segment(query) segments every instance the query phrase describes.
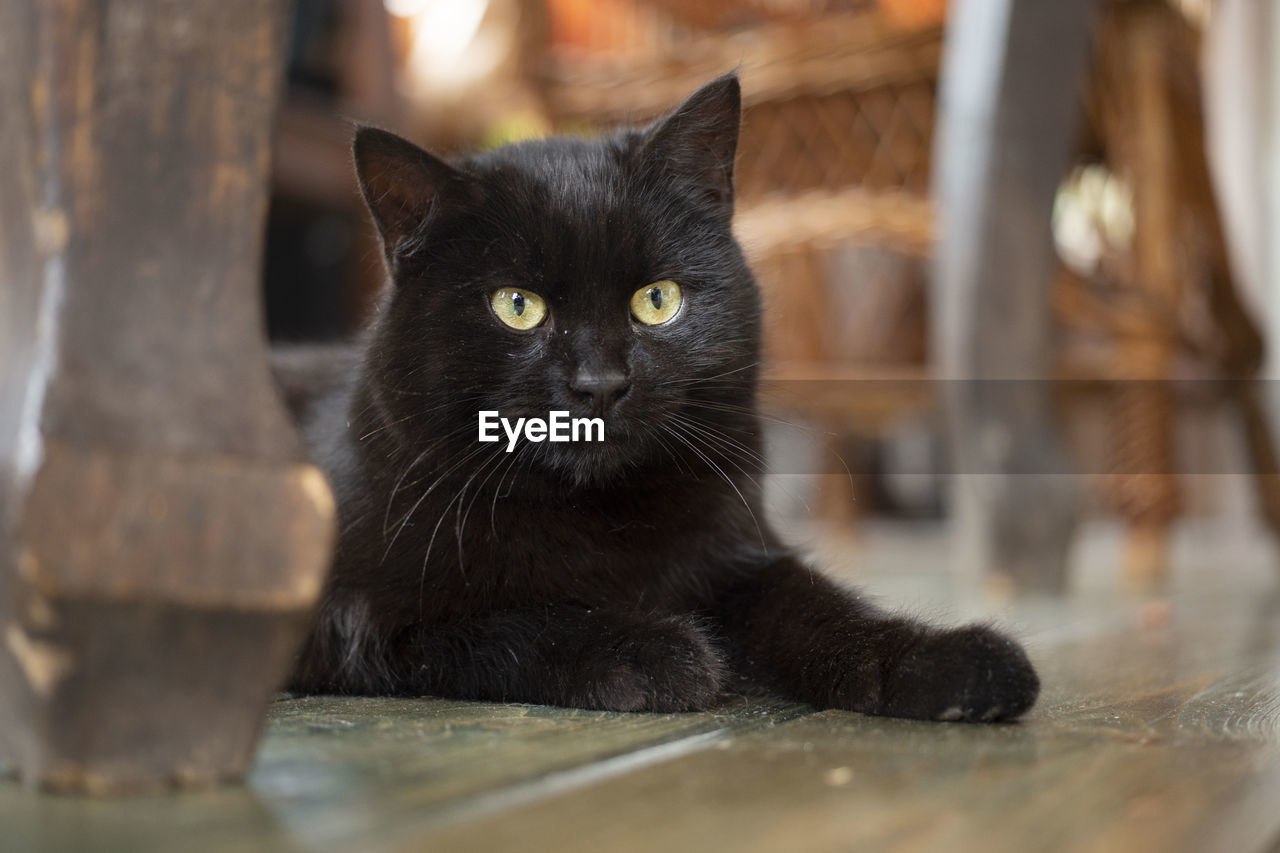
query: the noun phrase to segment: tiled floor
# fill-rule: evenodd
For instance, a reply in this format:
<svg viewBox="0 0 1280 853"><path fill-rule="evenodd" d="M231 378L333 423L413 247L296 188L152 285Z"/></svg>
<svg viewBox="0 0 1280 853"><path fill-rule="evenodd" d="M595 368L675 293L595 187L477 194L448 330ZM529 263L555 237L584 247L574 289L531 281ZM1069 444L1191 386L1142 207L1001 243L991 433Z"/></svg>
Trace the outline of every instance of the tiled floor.
<svg viewBox="0 0 1280 853"><path fill-rule="evenodd" d="M273 707L259 761L246 787L112 802L44 797L0 784L0 850L716 850L1179 850L1270 851L1280 838L1280 585L1245 556L1215 563L1211 550L1191 548L1189 559L1204 565L1181 568L1168 595L1124 596L1093 582L1067 599L1017 601L994 616L1026 639L1046 687L1037 709L1020 725L982 726L905 722L730 696L710 714L631 715L424 700L282 699ZM928 550L945 542L893 531L871 535L870 575L859 578L885 601L968 616L987 608L980 594L922 569ZM1085 553L1100 560L1106 548Z"/></svg>

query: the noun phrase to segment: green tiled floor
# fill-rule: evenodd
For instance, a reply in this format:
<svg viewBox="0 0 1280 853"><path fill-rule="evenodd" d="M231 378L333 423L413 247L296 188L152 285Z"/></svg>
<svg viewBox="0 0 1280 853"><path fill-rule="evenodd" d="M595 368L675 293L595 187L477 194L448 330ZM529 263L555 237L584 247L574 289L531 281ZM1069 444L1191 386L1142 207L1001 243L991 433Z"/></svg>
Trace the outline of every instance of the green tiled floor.
<svg viewBox="0 0 1280 853"><path fill-rule="evenodd" d="M1270 850L1280 831L1280 592L1221 589L1154 599L1023 602L999 617L1026 638L1046 688L1032 716L1017 725L973 726L908 722L813 710L789 703L728 697L713 713L636 715L422 700L283 698L272 709L258 763L245 788L100 802L38 795L0 784L0 850L660 850L1119 850Z"/></svg>

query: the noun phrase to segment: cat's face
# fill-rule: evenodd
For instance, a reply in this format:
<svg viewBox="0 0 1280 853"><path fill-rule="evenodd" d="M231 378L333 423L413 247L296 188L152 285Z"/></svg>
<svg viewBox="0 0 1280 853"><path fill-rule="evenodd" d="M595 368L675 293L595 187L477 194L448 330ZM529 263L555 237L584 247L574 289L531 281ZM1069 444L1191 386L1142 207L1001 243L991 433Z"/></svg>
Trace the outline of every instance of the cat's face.
<svg viewBox="0 0 1280 853"><path fill-rule="evenodd" d="M394 284L377 332L372 363L379 401L397 437L416 446L452 433L452 447L477 444L477 413L493 409L506 419L545 418L554 410L604 420L604 441L521 446L533 463L579 482L604 482L631 468L673 462L672 452L709 451L708 425L720 429L722 453L728 424L751 408L759 349L759 297L754 281L731 234L732 169L740 112L738 82L732 75L707 85L666 118L649 128L599 140L551 139L514 145L447 165L396 136L366 129L356 139L356 158L363 192L381 232Z"/></svg>

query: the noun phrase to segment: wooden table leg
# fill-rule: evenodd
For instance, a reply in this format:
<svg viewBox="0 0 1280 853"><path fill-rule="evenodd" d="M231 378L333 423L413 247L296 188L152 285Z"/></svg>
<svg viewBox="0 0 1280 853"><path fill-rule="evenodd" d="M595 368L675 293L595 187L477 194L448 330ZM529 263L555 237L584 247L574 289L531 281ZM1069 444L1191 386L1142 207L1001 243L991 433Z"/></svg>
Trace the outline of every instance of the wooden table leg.
<svg viewBox="0 0 1280 853"><path fill-rule="evenodd" d="M1078 513L1075 479L1059 445L1053 408L1050 288L1055 261L1050 228L1054 197L1072 151L1080 109L1079 91L1088 52L1091 2L1044 3L1037 0L961 0L950 5L935 152L935 192L939 208L939 235L932 297L937 373L943 380L953 434L956 466L955 510L965 563L1002 576L1023 587L1061 588L1066 554Z"/></svg>
<svg viewBox="0 0 1280 853"><path fill-rule="evenodd" d="M283 679L323 579L333 536L333 503L323 476L308 463L271 384L260 312L259 271L271 124L281 82L287 4L273 0L62 0L11 0L0 4L0 557L0 760L30 783L58 789L108 792L232 777L246 770L268 701Z"/></svg>

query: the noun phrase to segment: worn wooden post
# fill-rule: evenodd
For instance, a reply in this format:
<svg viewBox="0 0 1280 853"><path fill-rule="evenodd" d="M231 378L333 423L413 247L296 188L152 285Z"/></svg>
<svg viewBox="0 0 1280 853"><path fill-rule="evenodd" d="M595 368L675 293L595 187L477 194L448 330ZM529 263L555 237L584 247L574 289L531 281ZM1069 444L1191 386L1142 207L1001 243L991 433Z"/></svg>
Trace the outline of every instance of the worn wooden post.
<svg viewBox="0 0 1280 853"><path fill-rule="evenodd" d="M0 4L0 593L0 760L31 783L64 790L113 791L231 777L246 769L267 703L285 676L309 608L321 587L332 539L332 500L321 474L308 464L271 385L260 313L259 270L271 123L281 81L286 4L272 0L10 0Z"/></svg>
<svg viewBox="0 0 1280 853"><path fill-rule="evenodd" d="M1066 553L1077 515L1075 479L1059 445L1052 403L1052 343L1050 284L1055 264L1050 227L1055 194L1073 148L1080 109L1080 85L1088 51L1092 3L1030 0L958 0L950 5L934 160L939 232L933 290L935 356L949 411L957 471L954 493L957 526L966 565L997 573L1021 587L1059 588L1063 584Z"/></svg>

